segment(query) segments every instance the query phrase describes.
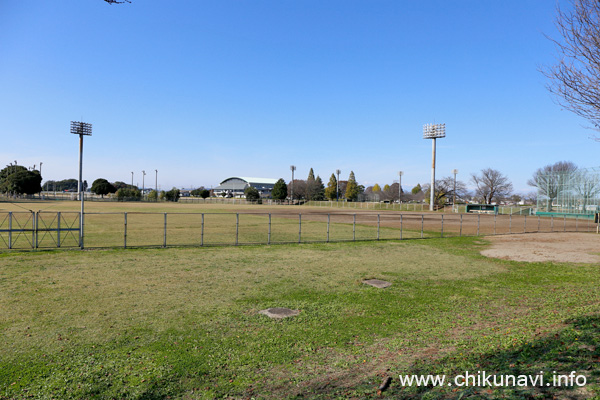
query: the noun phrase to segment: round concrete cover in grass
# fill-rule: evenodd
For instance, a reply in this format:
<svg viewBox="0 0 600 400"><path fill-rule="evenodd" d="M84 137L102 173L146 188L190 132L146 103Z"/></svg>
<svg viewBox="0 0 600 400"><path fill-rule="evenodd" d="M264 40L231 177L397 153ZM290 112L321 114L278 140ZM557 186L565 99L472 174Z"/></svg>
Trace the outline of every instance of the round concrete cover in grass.
<svg viewBox="0 0 600 400"><path fill-rule="evenodd" d="M377 279L371 279L369 280L364 280L363 283L369 285L373 286L377 288L386 288L392 285L392 283L385 281Z"/></svg>
<svg viewBox="0 0 600 400"><path fill-rule="evenodd" d="M298 315L300 311L298 310L293 310L286 308L281 308L277 307L279 308L271 308L264 310L259 311L260 314L263 314L271 318L279 319L287 317L297 316Z"/></svg>

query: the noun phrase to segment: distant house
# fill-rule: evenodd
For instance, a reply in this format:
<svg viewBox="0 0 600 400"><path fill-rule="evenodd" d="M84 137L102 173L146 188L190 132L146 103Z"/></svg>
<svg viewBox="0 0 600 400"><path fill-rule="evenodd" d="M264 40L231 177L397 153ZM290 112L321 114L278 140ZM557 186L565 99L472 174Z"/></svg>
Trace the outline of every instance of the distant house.
<svg viewBox="0 0 600 400"><path fill-rule="evenodd" d="M230 177L221 182L220 185L213 189L215 196L238 197L243 197L245 189L250 186L251 186L257 189L262 197L269 197L274 186L278 179L243 177Z"/></svg>

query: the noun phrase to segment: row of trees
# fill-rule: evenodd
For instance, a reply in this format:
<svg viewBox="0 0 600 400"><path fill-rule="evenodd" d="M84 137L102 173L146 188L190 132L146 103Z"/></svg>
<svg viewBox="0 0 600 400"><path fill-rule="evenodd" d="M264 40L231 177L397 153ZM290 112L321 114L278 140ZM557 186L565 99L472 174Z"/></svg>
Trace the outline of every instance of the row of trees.
<svg viewBox="0 0 600 400"><path fill-rule="evenodd" d="M283 179L279 179L274 186L271 194L272 198L279 200L284 200L291 196L293 200L308 200L321 201L327 199L331 200L344 199L351 201L357 200L359 195L365 190L364 186L358 184L352 170L347 181L342 181L338 182L333 172L326 187L319 175L315 176L312 167L306 180L295 179L286 184Z"/></svg>
<svg viewBox="0 0 600 400"><path fill-rule="evenodd" d="M98 178L92 183L91 192L102 196L109 194L115 194L116 198L121 201L128 200L140 200L142 197L142 193L137 187L118 181L114 183L111 183L107 180L103 178ZM158 192L155 190L149 191L147 198L152 201L160 200L173 201L175 202L179 200L181 194L179 189L173 188L171 190Z"/></svg>

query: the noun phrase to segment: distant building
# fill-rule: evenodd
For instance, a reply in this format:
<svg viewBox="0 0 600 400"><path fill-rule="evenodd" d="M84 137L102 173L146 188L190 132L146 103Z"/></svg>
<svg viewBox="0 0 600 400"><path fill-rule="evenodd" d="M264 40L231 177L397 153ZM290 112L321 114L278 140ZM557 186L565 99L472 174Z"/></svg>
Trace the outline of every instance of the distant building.
<svg viewBox="0 0 600 400"><path fill-rule="evenodd" d="M257 189L262 197L269 197L274 186L278 179L243 177L230 177L221 182L220 185L213 189L214 194L215 196L238 197L243 197L245 189L250 186L251 186Z"/></svg>

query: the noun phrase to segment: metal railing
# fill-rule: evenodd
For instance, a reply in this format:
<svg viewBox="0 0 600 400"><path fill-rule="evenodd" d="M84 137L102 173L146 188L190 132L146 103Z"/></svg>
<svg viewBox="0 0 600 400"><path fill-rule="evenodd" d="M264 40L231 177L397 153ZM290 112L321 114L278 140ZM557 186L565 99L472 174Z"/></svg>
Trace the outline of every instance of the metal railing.
<svg viewBox="0 0 600 400"><path fill-rule="evenodd" d="M376 213L372 212L350 213L307 210L303 213L193 213L121 212L107 213L85 213L85 248L197 246L327 242L373 240L395 240L461 236L471 236L547 232L592 232L598 228L591 219L530 216L524 215L449 214L433 213ZM36 212L0 212L0 249L83 248L82 237L79 233L80 212L55 212L40 211Z"/></svg>

